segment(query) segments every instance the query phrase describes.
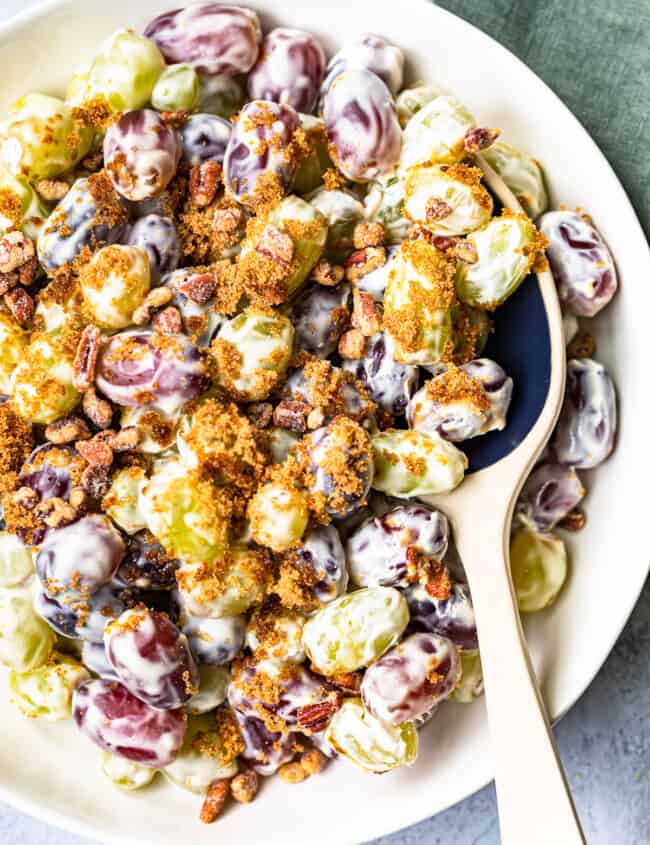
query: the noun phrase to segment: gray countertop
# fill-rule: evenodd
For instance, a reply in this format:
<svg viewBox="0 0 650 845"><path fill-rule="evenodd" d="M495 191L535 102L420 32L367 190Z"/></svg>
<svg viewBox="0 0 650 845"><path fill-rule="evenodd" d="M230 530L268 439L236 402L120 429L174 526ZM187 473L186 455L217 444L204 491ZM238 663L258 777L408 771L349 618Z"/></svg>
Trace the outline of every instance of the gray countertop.
<svg viewBox="0 0 650 845"><path fill-rule="evenodd" d="M590 845L649 845L650 833L650 584L648 584L623 634L604 667L583 698L557 727L558 744ZM527 61L563 98L580 117L612 161L631 194L647 232L650 225L648 155L637 153L650 147L650 122L641 119L631 147L616 135L617 122L599 121L602 87L594 85L591 100L569 83L570 69L549 59L549 39L530 37L545 23L554 22L555 42L563 41L573 49L562 53L581 61L579 44L594 46L583 24L609 12L610 17L601 19L609 37L619 36L632 63L615 93L620 102L635 90L639 96L639 78L650 66L650 36L642 18L650 14L647 0L622 0L613 7L603 0L569 3L553 0L443 0L440 4L483 28ZM425 822L376 841L375 845L496 845L499 841L494 792L492 785L453 808ZM87 845L91 843L31 819L0 803L0 842L9 845ZM0 0L0 20L11 15L34 0ZM540 795L540 812L544 812L544 797Z"/></svg>

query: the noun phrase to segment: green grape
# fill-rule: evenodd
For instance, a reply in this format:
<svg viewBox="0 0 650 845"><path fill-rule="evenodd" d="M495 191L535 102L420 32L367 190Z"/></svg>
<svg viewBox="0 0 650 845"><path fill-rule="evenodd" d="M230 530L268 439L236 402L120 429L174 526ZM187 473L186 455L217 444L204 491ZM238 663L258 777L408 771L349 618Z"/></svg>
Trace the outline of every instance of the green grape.
<svg viewBox="0 0 650 845"><path fill-rule="evenodd" d="M215 77L207 77L200 79L200 84L198 100L198 111L213 114L228 119L239 112L246 101L244 88L238 80L230 77L217 76Z"/></svg>
<svg viewBox="0 0 650 845"><path fill-rule="evenodd" d="M162 73L155 84L151 97L151 104L160 111L192 110L197 102L199 91L199 78L194 68L187 64L175 64L167 67Z"/></svg>
<svg viewBox="0 0 650 845"><path fill-rule="evenodd" d="M128 111L143 108L150 100L155 84L165 68L165 62L161 53L153 42L137 34L132 29L121 29L108 38L92 61L74 74L68 86L67 99L71 105L82 105L98 99L104 102L115 112Z"/></svg>
<svg viewBox="0 0 650 845"><path fill-rule="evenodd" d="M157 769L142 766L119 755L108 752L103 752L102 759L102 770L106 777L119 787L125 790L131 791L148 786L154 779L157 773Z"/></svg>
<svg viewBox="0 0 650 845"><path fill-rule="evenodd" d="M20 228L31 240L36 240L44 226L49 213L46 209L38 194L32 187L26 177L19 174L12 173L8 167L0 163L0 236L4 235L10 229Z"/></svg>
<svg viewBox="0 0 650 845"><path fill-rule="evenodd" d="M371 436L376 467L372 487L390 496L405 497L416 497L450 492L462 482L468 459L456 446L437 435L416 431L390 429Z"/></svg>
<svg viewBox="0 0 650 845"><path fill-rule="evenodd" d="M232 506L226 493L184 466L180 459L175 457L158 463L148 483L144 485L139 504L148 529L154 535L169 554L191 564L209 563L215 560L227 547L229 524Z"/></svg>
<svg viewBox="0 0 650 845"><path fill-rule="evenodd" d="M0 662L20 673L31 672L44 664L53 648L55 638L54 633L47 623L37 615L33 607L30 592L22 589L0 589Z"/></svg>
<svg viewBox="0 0 650 845"><path fill-rule="evenodd" d="M484 311L457 301L452 307L453 355L453 362L460 365L479 357L485 348L492 326L489 315Z"/></svg>
<svg viewBox="0 0 650 845"><path fill-rule="evenodd" d="M326 170L334 166L328 153L327 137L323 121L311 115L300 114L301 127L305 130L309 151L301 156L294 178L292 189L297 195L304 195L314 191L323 181L323 175Z"/></svg>
<svg viewBox="0 0 650 845"><path fill-rule="evenodd" d="M498 174L515 195L528 215L534 220L548 209L548 195L546 189L543 172L538 162L525 153L502 141L498 141L481 153L483 157Z"/></svg>
<svg viewBox="0 0 650 845"><path fill-rule="evenodd" d="M555 601L567 578L568 568L567 552L563 540L551 533L539 533L527 527L521 527L512 537L510 547L511 571L519 608L521 612L535 612L546 608Z"/></svg>
<svg viewBox="0 0 650 845"><path fill-rule="evenodd" d="M483 693L483 676L479 650L467 651L462 650L460 654L462 669L462 673L460 682L452 694L452 700L465 704L470 703Z"/></svg>
<svg viewBox="0 0 650 845"><path fill-rule="evenodd" d="M487 190L481 185L481 169L460 164L454 165L423 165L411 168L406 176L404 212L412 220L426 225L428 229L436 235L449 236L463 235L480 227L488 222L493 213L493 201ZM440 212L440 206L443 202L448 207Z"/></svg>
<svg viewBox="0 0 650 845"><path fill-rule="evenodd" d="M542 248L542 241L535 227L528 217L504 211L500 217L494 218L486 225L468 236L468 241L474 245L478 258L477 263L467 264L460 261L456 275L456 289L459 299L468 304L488 310L492 310L505 301L519 286L531 270Z"/></svg>
<svg viewBox="0 0 650 845"><path fill-rule="evenodd" d="M248 518L250 522L251 535L256 542L277 552L286 550L300 540L307 527L309 516L306 494L295 486L288 486L281 482L269 482L258 489L248 505Z"/></svg>
<svg viewBox="0 0 650 845"><path fill-rule="evenodd" d="M342 264L354 249L353 234L356 224L363 221L365 216L363 204L352 195L344 190L328 190L324 188L320 188L309 197L309 202L326 218L328 225L327 238L323 255L336 264Z"/></svg>
<svg viewBox="0 0 650 845"><path fill-rule="evenodd" d="M365 771L379 774L414 763L418 753L418 734L413 722L405 722L397 726L388 725L373 717L364 707L360 699L347 699L333 717L325 733L325 740L342 755Z"/></svg>
<svg viewBox="0 0 650 845"><path fill-rule="evenodd" d="M465 154L464 141L466 132L475 127L474 118L464 106L452 96L438 96L425 105L409 120L404 129L401 161L400 166L403 171L416 165L429 163L452 164L461 160Z"/></svg>
<svg viewBox="0 0 650 845"><path fill-rule="evenodd" d="M393 257L384 298L384 327L390 334L395 346L394 356L399 362L419 365L438 363L447 352L452 340L452 307L455 301L453 282L455 262L422 239L405 241Z"/></svg>
<svg viewBox="0 0 650 845"><path fill-rule="evenodd" d="M269 446L272 463L279 464L284 462L292 449L300 440L299 436L281 427L274 426L266 430L269 437Z"/></svg>
<svg viewBox="0 0 650 845"><path fill-rule="evenodd" d="M72 109L60 99L41 94L32 93L18 99L10 106L8 117L0 123L0 161L13 173L32 180L53 179L69 170L84 157L91 147L93 132L73 117Z"/></svg>
<svg viewBox="0 0 650 845"><path fill-rule="evenodd" d="M133 466L118 470L112 475L110 488L102 500L102 507L105 513L115 522L117 526L130 535L134 534L146 527L146 522L140 506L142 492L147 480L146 472L142 467Z"/></svg>
<svg viewBox="0 0 650 845"><path fill-rule="evenodd" d="M199 690L190 700L186 706L189 715L200 715L215 709L226 701L228 687L230 682L230 674L226 666L204 664L199 666L200 683Z"/></svg>
<svg viewBox="0 0 650 845"><path fill-rule="evenodd" d="M184 742L174 762L162 769L163 774L174 784L197 794L204 794L213 781L234 777L238 770L237 762L227 744L228 733L235 727L234 716L216 721L214 714L189 716ZM230 715L232 711L220 711L226 713Z"/></svg>
<svg viewBox="0 0 650 845"><path fill-rule="evenodd" d="M23 672L12 670L9 679L10 701L19 708L23 714L31 718L41 718L47 721L57 721L70 718L71 712L72 694L76 685L90 678L89 673L79 661L70 656L55 652L51 653L45 664L31 671Z"/></svg>
<svg viewBox="0 0 650 845"><path fill-rule="evenodd" d="M112 330L124 328L132 324L132 314L142 302L149 291L151 285L150 264L147 251L142 247L115 244L106 246L98 250L80 272L80 286L86 312L91 321L102 328Z"/></svg>
<svg viewBox="0 0 650 845"><path fill-rule="evenodd" d="M214 348L219 368L219 383L236 398L242 401L257 401L265 399L279 383L289 364L293 350L294 330L292 322L287 316L250 306L231 320L224 322L219 330ZM230 364L233 358L237 359L236 367Z"/></svg>
<svg viewBox="0 0 650 845"><path fill-rule="evenodd" d="M430 84L423 84L402 90L396 98L396 107L397 113L401 126L404 128L412 116L418 112L430 102L442 94L442 91L436 85Z"/></svg>
<svg viewBox="0 0 650 845"><path fill-rule="evenodd" d="M391 175L386 178L374 182L366 200L366 207L372 210L371 219L382 224L386 235L386 244L400 244L408 235L412 226L412 221L407 218L404 213L405 187L404 180Z"/></svg>
<svg viewBox="0 0 650 845"><path fill-rule="evenodd" d="M9 395L11 378L13 371L22 358L29 339L29 334L20 327L14 319L7 314L0 312L0 393Z"/></svg>
<svg viewBox="0 0 650 845"><path fill-rule="evenodd" d="M79 401L80 395L72 384L73 368L70 353L66 347L63 331L61 338L40 334L34 334L29 345L25 349L21 360L13 371L9 390L16 410L23 418L37 424L48 424L69 413Z"/></svg>
<svg viewBox="0 0 650 845"><path fill-rule="evenodd" d="M355 671L371 664L399 641L409 621L408 605L401 593L390 587L372 587L358 590L333 601L315 613L304 626L302 639L308 656L315 669L321 674L328 675Z"/></svg>
<svg viewBox="0 0 650 845"><path fill-rule="evenodd" d="M0 534L0 588L16 587L34 573L34 566L32 556L29 550L17 536L3 530Z"/></svg>

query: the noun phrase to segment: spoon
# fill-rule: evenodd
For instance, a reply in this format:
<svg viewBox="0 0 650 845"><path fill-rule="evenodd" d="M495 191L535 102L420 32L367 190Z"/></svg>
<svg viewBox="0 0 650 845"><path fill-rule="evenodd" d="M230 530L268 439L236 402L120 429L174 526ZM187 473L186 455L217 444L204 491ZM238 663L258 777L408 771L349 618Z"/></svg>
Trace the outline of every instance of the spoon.
<svg viewBox="0 0 650 845"><path fill-rule="evenodd" d="M562 318L552 273L547 269L528 279L497 313L495 331L485 353L499 362L514 380L515 389L507 427L463 444L470 470L462 484L452 493L426 499L445 512L453 526L457 545L469 582L477 624L494 764L502 845L576 845L586 843L566 780L524 638L510 572L509 551L510 526L517 497L528 474L551 435L563 402L566 365ZM481 156L475 156L487 184L508 210L523 214L523 208L509 188Z"/></svg>

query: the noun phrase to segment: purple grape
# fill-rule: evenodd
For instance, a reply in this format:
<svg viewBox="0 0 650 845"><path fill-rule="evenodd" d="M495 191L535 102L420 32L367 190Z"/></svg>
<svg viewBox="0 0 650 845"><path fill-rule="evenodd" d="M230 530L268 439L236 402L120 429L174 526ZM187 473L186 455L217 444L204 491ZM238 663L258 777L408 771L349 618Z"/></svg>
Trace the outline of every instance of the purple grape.
<svg viewBox="0 0 650 845"><path fill-rule="evenodd" d="M338 76L325 95L323 115L330 144L330 152L343 175L354 182L366 182L392 170L399 161L401 149L401 131L390 92L380 78L368 70L349 70Z"/></svg>
<svg viewBox="0 0 650 845"><path fill-rule="evenodd" d="M253 206L265 198L265 189L280 189L285 193L295 173L297 160L290 147L295 131L299 128L300 122L298 114L291 106L262 100L253 100L245 105L238 117L226 149L223 165L225 185L236 199L245 205Z"/></svg>
<svg viewBox="0 0 650 845"><path fill-rule="evenodd" d="M107 623L121 615L127 606L123 596L124 588L119 582L114 581L89 595L81 595L72 592L62 591L53 596L48 595L45 589L39 589L35 598L34 605L37 613L56 631L66 637L83 639L90 642L103 642L104 629Z"/></svg>
<svg viewBox="0 0 650 845"><path fill-rule="evenodd" d="M23 465L19 477L20 485L28 487L36 491L41 499L59 498L67 501L73 487L79 486L82 474L86 465L84 459L70 446L55 446L49 443L45 443L33 450Z"/></svg>
<svg viewBox="0 0 650 845"><path fill-rule="evenodd" d="M120 682L101 679L93 679L78 685L73 693L73 717L80 730L102 749L120 755L141 765L153 768L162 768L170 764L176 757L182 744L186 727L186 716L182 711L156 710L133 695Z"/></svg>
<svg viewBox="0 0 650 845"><path fill-rule="evenodd" d="M288 554L283 565L299 570L303 568L308 574L314 573L318 579L311 588L315 601L324 604L337 598L345 593L348 581L348 575L343 547L337 529L331 525L317 525L309 530L299 545Z"/></svg>
<svg viewBox="0 0 650 845"><path fill-rule="evenodd" d="M296 346L306 350L320 358L326 358L336 350L340 337L349 325L351 292L350 285L346 283L333 287L325 287L316 283L306 287L292 308L292 320L294 325Z"/></svg>
<svg viewBox="0 0 650 845"><path fill-rule="evenodd" d="M104 638L107 658L117 673L121 682L134 695L152 707L163 710L172 710L186 704L199 687L199 675L186 637L166 614L150 610L142 605L126 611L106 628Z"/></svg>
<svg viewBox="0 0 650 845"><path fill-rule="evenodd" d="M235 710L235 714L239 725L245 748L240 757L241 761L259 774L265 776L269 776L273 774L285 763L290 761L296 754L296 738L289 733L273 732L268 730L263 720L255 716L243 714Z"/></svg>
<svg viewBox="0 0 650 845"><path fill-rule="evenodd" d="M81 660L88 669L102 679L119 681L117 674L108 661L103 640L97 643L86 641L83 644L81 652Z"/></svg>
<svg viewBox="0 0 650 845"><path fill-rule="evenodd" d="M85 517L67 526L49 531L36 558L35 565L38 576L49 595L59 599L61 594L69 598L76 596L86 599L113 578L124 555L125 547L121 536L106 516L95 514Z"/></svg>
<svg viewBox="0 0 650 845"><path fill-rule="evenodd" d="M567 365L565 396L561 413L551 441L551 446L557 462L588 470L602 463L612 452L617 425L617 405L615 388L612 379L603 365L591 359L571 359Z"/></svg>
<svg viewBox="0 0 650 845"><path fill-rule="evenodd" d="M128 541L125 555L118 572L118 577L122 579L125 584L144 590L168 590L176 587L176 571L179 565L179 561L169 556L150 532L143 530L131 536Z"/></svg>
<svg viewBox="0 0 650 845"><path fill-rule="evenodd" d="M517 505L517 511L540 532L549 531L581 502L585 492L574 467L558 464L546 463L537 466L527 480L521 492Z"/></svg>
<svg viewBox="0 0 650 845"><path fill-rule="evenodd" d="M124 113L118 121L110 126L106 132L103 147L105 166L116 190L129 201L140 201L154 197L162 193L176 173L180 158L180 146L175 131L165 123L160 115L152 109L143 109Z"/></svg>
<svg viewBox="0 0 650 845"><path fill-rule="evenodd" d="M209 385L205 362L198 348L182 336L161 334L156 332L136 330L115 335L109 339L100 352L96 381L98 387L105 396L117 405L131 407L148 404L167 414L172 414L205 390Z"/></svg>
<svg viewBox="0 0 650 845"><path fill-rule="evenodd" d="M395 360L393 341L388 333L382 331L366 339L365 351L361 359L343 361L343 368L348 371L365 384L373 400L384 409L395 416L400 416L404 414L409 400L416 390L419 377L419 368L414 365L403 364Z"/></svg>
<svg viewBox="0 0 650 845"><path fill-rule="evenodd" d="M439 634L450 639L462 650L477 650L478 642L474 612L469 589L466 584L453 583L450 598L442 600L432 597L427 591L425 586L420 584L413 585L402 591L409 607L411 622L429 632Z"/></svg>
<svg viewBox="0 0 650 845"><path fill-rule="evenodd" d="M199 617L181 614L181 629L188 639L192 653L199 664L224 665L233 661L243 648L246 623L245 617L239 616L223 617L219 618Z"/></svg>
<svg viewBox="0 0 650 845"><path fill-rule="evenodd" d="M346 70L364 70L371 71L383 81L393 96L402 89L404 57L400 48L392 44L382 37L368 32L359 36L356 40L346 43L341 49L330 61L327 68L327 75L322 88L323 93L327 92L336 78Z"/></svg>
<svg viewBox="0 0 650 845"><path fill-rule="evenodd" d="M223 162L227 145L232 133L232 124L224 118L212 114L201 113L190 116L179 130L183 158L191 168L207 161Z"/></svg>
<svg viewBox="0 0 650 845"><path fill-rule="evenodd" d="M455 645L449 638L431 633L417 633L408 637L381 657L366 670L361 686L361 697L368 711L383 722L394 725L421 718L451 695L461 677L461 661Z"/></svg>
<svg viewBox="0 0 650 845"><path fill-rule="evenodd" d="M205 77L222 76L231 77L246 73L253 67L258 55L261 30L257 15L252 10L238 6L216 3L201 3L161 14L149 23L143 33L156 44L169 64L184 63L192 65L199 74Z"/></svg>
<svg viewBox="0 0 650 845"><path fill-rule="evenodd" d="M155 214L151 214L137 220L131 229L127 241L129 245L140 247L145 249L149 257L152 280L156 284L163 275L175 270L179 265L181 257L181 244L176 227L171 219Z"/></svg>
<svg viewBox="0 0 650 845"><path fill-rule="evenodd" d="M440 561L446 553L449 539L449 522L442 512L421 504L399 505L381 516L371 517L349 536L346 545L346 555L351 578L355 584L366 587L383 586L405 587L417 580L426 580L428 574L425 570L419 571L417 565L432 561Z"/></svg>
<svg viewBox="0 0 650 845"><path fill-rule="evenodd" d="M315 107L325 70L325 55L322 47L315 37L309 33L300 30L288 28L277 28L268 33L263 40L260 55L248 78L248 92L251 99L262 99L290 105L298 111L304 113L311 113Z"/></svg>
<svg viewBox="0 0 650 845"><path fill-rule="evenodd" d="M541 216L538 224L541 232L550 241L546 251L557 285L561 301L575 314L592 318L609 303L616 292L618 285L616 268L609 250L599 234L590 221L580 214L569 210L547 212Z"/></svg>

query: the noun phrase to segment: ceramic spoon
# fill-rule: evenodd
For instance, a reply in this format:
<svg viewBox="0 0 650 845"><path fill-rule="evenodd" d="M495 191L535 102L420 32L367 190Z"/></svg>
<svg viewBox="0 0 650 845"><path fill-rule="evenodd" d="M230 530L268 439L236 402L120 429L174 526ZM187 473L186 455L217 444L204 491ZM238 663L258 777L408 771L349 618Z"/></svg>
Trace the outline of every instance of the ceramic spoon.
<svg viewBox="0 0 650 845"><path fill-rule="evenodd" d="M510 573L509 554L510 529L515 501L529 472L550 437L563 401L566 363L562 319L552 274L546 269L527 280L496 314L494 335L484 354L495 359L514 378L515 390L506 428L501 432L493 432L462 445L469 458L469 473L454 493L428 499L447 514L453 525L457 546L467 574L475 612L483 671L494 765L502 845L577 845L585 840L567 784L523 634ZM504 206L514 212L523 213L518 200L486 162L477 156L485 181Z"/></svg>

